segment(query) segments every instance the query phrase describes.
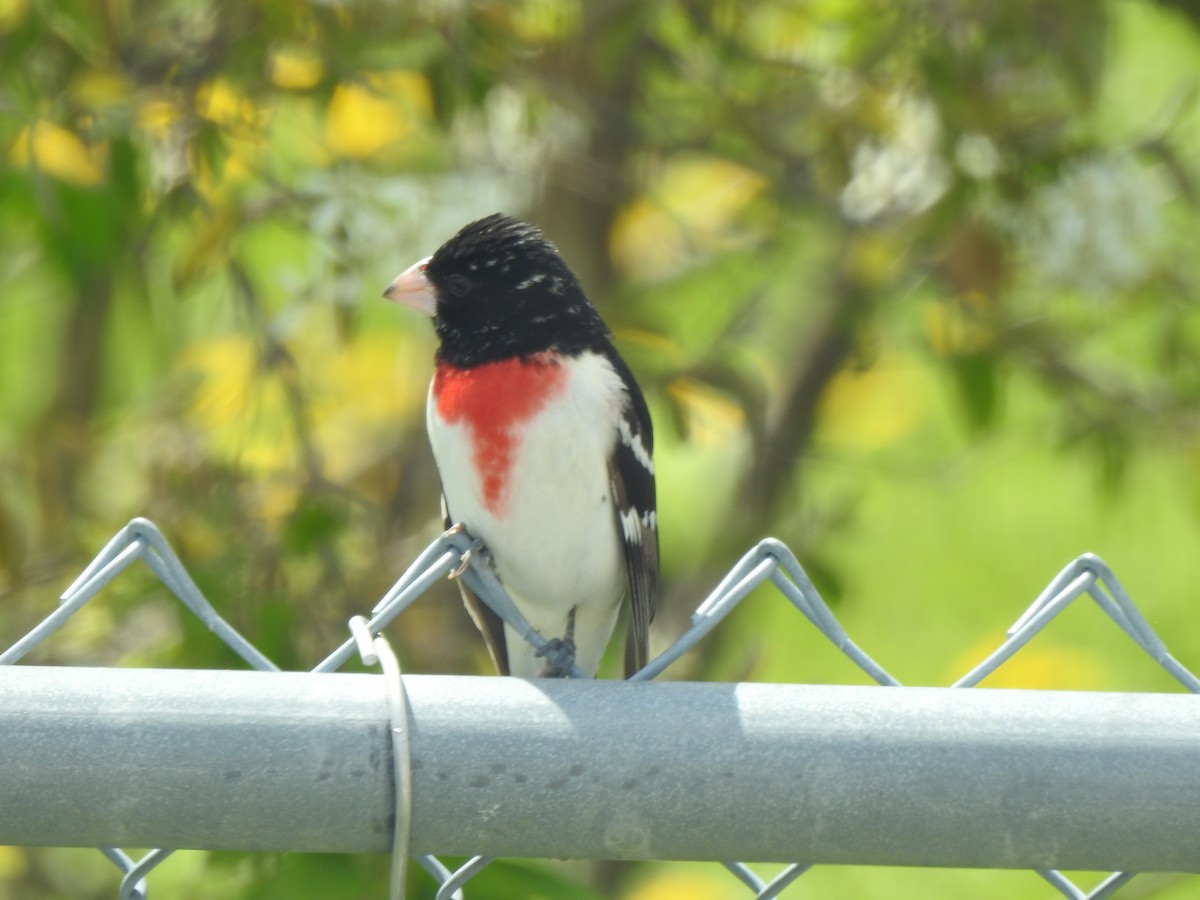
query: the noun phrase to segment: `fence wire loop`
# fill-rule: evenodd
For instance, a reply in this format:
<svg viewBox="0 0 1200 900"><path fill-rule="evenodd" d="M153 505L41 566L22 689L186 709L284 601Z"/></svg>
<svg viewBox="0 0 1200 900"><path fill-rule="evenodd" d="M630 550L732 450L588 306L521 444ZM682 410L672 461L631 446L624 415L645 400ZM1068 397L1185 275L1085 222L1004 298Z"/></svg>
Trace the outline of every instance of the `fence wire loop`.
<svg viewBox="0 0 1200 900"><path fill-rule="evenodd" d="M412 822L412 777L409 739L411 717L401 667L382 631L439 580L459 579L538 652L551 657L557 648L531 628L498 581L486 548L459 525L436 538L414 561L371 610L369 617L355 616L349 620L350 636L312 670L333 673L357 653L364 665L380 667L386 691L395 801L389 893L391 900L403 899ZM818 592L796 558L783 542L767 537L741 558L696 608L687 630L630 679L649 680L658 676L711 632L734 608L762 585L771 586L822 636L879 686L899 685L898 681L853 641ZM277 666L225 621L207 600L157 527L146 519L136 518L115 534L64 593L57 608L29 632L0 653L0 665L14 664L58 629L134 561L140 559L181 603L255 670L278 670ZM1087 595L1131 640L1189 691L1200 694L1200 680L1171 655L1105 562L1093 554L1083 554L1063 568L1020 615L997 648L951 687L972 688L1005 664L1077 598ZM137 860L115 847L100 851L121 871L120 900L148 900L146 875L173 853L167 849L152 850ZM420 855L413 859L438 882L437 900L464 900L463 886L493 859L477 855L453 871L434 856ZM788 866L768 882L741 862L726 861L723 866L759 900L774 898L810 868L801 861ZM1113 872L1088 892L1057 870L1043 869L1036 872L1063 895L1074 900L1099 900L1112 895L1135 876L1132 872ZM575 666L564 674L582 676Z"/></svg>
<svg viewBox="0 0 1200 900"><path fill-rule="evenodd" d="M122 851L115 848L99 848L101 853L105 855L123 874L122 880L119 886L119 900L148 900L148 888L145 877L145 871L141 869L137 862Z"/></svg>
<svg viewBox="0 0 1200 900"><path fill-rule="evenodd" d="M366 619L356 615L349 620L349 627L364 666L380 666L386 686L392 750L394 797L394 809L389 900L404 900L411 831L412 797L411 754L409 744L409 705L399 662L386 638L381 635L373 635L368 628Z"/></svg>

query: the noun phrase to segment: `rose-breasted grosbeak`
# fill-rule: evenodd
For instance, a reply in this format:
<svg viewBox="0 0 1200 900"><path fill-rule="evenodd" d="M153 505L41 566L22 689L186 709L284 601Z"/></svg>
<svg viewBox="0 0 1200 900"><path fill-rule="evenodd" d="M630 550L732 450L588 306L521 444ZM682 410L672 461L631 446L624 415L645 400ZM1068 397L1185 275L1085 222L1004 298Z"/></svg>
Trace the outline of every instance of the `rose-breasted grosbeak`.
<svg viewBox="0 0 1200 900"><path fill-rule="evenodd" d="M647 630L654 611L659 565L651 423L646 403L628 367L615 350L610 333L557 249L534 227L498 213L467 225L431 256L412 265L387 287L384 296L430 315L440 342L427 406L427 426L442 485L447 521L461 524L488 548L497 574L521 612L540 635L574 650L575 663L588 675L594 675L617 618L622 597L629 597L629 620L625 667L628 675L647 663ZM556 673L460 581L463 596L500 673L527 676Z"/></svg>

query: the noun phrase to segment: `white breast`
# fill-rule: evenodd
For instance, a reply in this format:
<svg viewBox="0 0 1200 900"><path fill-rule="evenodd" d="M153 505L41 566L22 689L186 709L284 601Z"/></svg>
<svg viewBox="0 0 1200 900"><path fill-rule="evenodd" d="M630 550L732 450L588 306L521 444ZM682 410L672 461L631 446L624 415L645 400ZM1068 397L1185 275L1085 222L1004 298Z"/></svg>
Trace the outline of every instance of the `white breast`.
<svg viewBox="0 0 1200 900"><path fill-rule="evenodd" d="M499 576L530 624L546 638L564 637L569 610L575 608L576 661L583 670L593 675L612 631L625 586L625 576L608 476L608 461L617 438L621 407L627 400L622 381L603 356L589 353L563 361L568 374L562 392L518 428L523 438L514 442L507 503L498 515L483 502L484 490L472 464L473 445L470 426L463 419L451 424L440 419L431 393L426 422L451 516L487 545ZM534 675L544 667L521 638L508 635L509 665L513 675Z"/></svg>

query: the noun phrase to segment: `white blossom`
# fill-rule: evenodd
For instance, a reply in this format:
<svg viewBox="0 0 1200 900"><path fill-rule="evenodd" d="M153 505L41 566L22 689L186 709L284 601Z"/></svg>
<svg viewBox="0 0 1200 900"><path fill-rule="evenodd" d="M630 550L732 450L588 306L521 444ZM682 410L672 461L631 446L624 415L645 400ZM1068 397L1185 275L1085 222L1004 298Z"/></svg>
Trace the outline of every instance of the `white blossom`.
<svg viewBox="0 0 1200 900"><path fill-rule="evenodd" d="M949 184L949 170L941 154L942 125L936 108L930 100L899 91L888 99L887 109L892 126L891 133L884 139L873 138L862 141L855 150L852 160L852 177L841 194L840 203L843 214L853 221L864 222L886 215L922 213L940 199Z"/></svg>

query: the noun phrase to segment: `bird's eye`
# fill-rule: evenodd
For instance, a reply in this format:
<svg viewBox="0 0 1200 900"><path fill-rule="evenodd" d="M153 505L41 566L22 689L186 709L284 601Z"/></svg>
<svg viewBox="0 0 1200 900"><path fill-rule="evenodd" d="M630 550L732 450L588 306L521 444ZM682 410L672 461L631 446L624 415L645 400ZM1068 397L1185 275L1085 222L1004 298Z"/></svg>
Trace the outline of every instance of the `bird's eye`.
<svg viewBox="0 0 1200 900"><path fill-rule="evenodd" d="M466 277L457 273L450 276L448 280L448 286L451 293L457 297L462 297L469 293L472 287L472 282Z"/></svg>

